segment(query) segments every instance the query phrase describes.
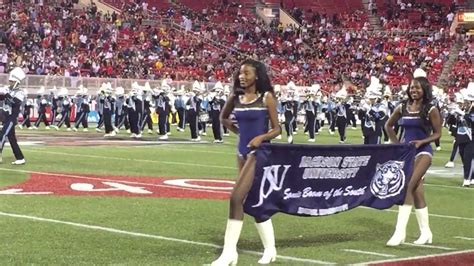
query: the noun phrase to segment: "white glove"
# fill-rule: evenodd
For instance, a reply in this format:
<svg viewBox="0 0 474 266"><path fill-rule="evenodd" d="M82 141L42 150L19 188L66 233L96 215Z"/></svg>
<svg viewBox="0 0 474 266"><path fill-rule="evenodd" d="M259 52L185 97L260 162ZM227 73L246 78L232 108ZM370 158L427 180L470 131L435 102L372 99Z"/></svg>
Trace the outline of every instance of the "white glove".
<svg viewBox="0 0 474 266"><path fill-rule="evenodd" d="M0 87L0 95L4 95L10 92L9 88L5 86L4 87Z"/></svg>

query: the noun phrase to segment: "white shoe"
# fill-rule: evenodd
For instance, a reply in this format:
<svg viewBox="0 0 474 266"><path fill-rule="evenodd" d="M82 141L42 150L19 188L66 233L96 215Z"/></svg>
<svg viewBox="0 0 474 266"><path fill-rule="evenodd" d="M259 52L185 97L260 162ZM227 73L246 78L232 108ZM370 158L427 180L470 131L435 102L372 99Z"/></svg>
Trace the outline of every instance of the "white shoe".
<svg viewBox="0 0 474 266"><path fill-rule="evenodd" d="M104 134L104 137L110 137L111 135L109 132L108 134Z"/></svg>
<svg viewBox="0 0 474 266"><path fill-rule="evenodd" d="M25 159L19 159L21 160L17 160L11 163L13 165L24 165L26 163Z"/></svg>
<svg viewBox="0 0 474 266"><path fill-rule="evenodd" d="M142 138L142 134L137 134L139 135L135 135L135 138L139 139Z"/></svg>
<svg viewBox="0 0 474 266"><path fill-rule="evenodd" d="M276 138L275 136L275 139L282 139L281 133L280 136L279 134Z"/></svg>
<svg viewBox="0 0 474 266"><path fill-rule="evenodd" d="M116 132L114 131L112 131L108 134L112 137L116 136Z"/></svg>
<svg viewBox="0 0 474 266"><path fill-rule="evenodd" d="M59 127L57 126L51 126L57 131L59 131Z"/></svg>
<svg viewBox="0 0 474 266"><path fill-rule="evenodd" d="M207 133L205 132L203 132L199 135L206 136L207 136Z"/></svg>
<svg viewBox="0 0 474 266"><path fill-rule="evenodd" d="M201 141L201 137L199 135L196 139L196 141Z"/></svg>
<svg viewBox="0 0 474 266"><path fill-rule="evenodd" d="M358 129L356 127L352 127L353 131L354 130Z"/></svg>
<svg viewBox="0 0 474 266"><path fill-rule="evenodd" d="M72 129L71 128L67 128L66 131L72 131Z"/></svg>
<svg viewBox="0 0 474 266"><path fill-rule="evenodd" d="M315 142L315 139L308 139L308 142Z"/></svg>
<svg viewBox="0 0 474 266"><path fill-rule="evenodd" d="M46 126L45 129L48 130L50 129L50 126ZM39 129L35 126L36 127L32 127L36 130Z"/></svg>
<svg viewBox="0 0 474 266"><path fill-rule="evenodd" d="M295 129L295 131L293 131L293 135L298 135L298 133Z"/></svg>
<svg viewBox="0 0 474 266"><path fill-rule="evenodd" d="M461 186L465 187L469 187L471 183L469 180L464 180L463 183L463 185Z"/></svg>
<svg viewBox="0 0 474 266"><path fill-rule="evenodd" d="M227 136L226 137L230 135L229 133L224 133L223 136Z"/></svg>
<svg viewBox="0 0 474 266"><path fill-rule="evenodd" d="M436 149L437 151L441 151L441 146L438 146Z"/></svg>
<svg viewBox="0 0 474 266"><path fill-rule="evenodd" d="M84 131L82 132L88 132L88 129L86 128L82 130Z"/></svg>
<svg viewBox="0 0 474 266"><path fill-rule="evenodd" d="M293 143L293 138L290 134L290 136L288 136L287 141L290 145L291 144Z"/></svg>
<svg viewBox="0 0 474 266"><path fill-rule="evenodd" d="M454 168L454 162L450 161L449 161L445 164L445 168Z"/></svg>
<svg viewBox="0 0 474 266"><path fill-rule="evenodd" d="M96 132L101 132L103 131L99 128L96 128Z"/></svg>
<svg viewBox="0 0 474 266"><path fill-rule="evenodd" d="M167 132L166 135L169 136L171 135L171 132Z"/></svg>
<svg viewBox="0 0 474 266"><path fill-rule="evenodd" d="M182 132L184 132L184 129L183 129L179 127L178 126L177 131Z"/></svg>
<svg viewBox="0 0 474 266"><path fill-rule="evenodd" d="M147 130L148 134L153 134L153 131L149 129L148 128L148 132Z"/></svg>
<svg viewBox="0 0 474 266"><path fill-rule="evenodd" d="M223 143L223 140L214 140L213 143Z"/></svg>
<svg viewBox="0 0 474 266"><path fill-rule="evenodd" d="M340 144L344 144L346 142L342 141L339 141Z"/></svg>
<svg viewBox="0 0 474 266"><path fill-rule="evenodd" d="M473 178L470 182L471 185L474 185L474 180Z"/></svg>
<svg viewBox="0 0 474 266"><path fill-rule="evenodd" d="M129 130L128 128L127 133L130 134L131 132L130 128Z"/></svg>
<svg viewBox="0 0 474 266"><path fill-rule="evenodd" d="M309 132L306 132L303 134L308 135L309 135Z"/></svg>
<svg viewBox="0 0 474 266"><path fill-rule="evenodd" d="M334 135L334 131L329 131L330 135Z"/></svg>
<svg viewBox="0 0 474 266"><path fill-rule="evenodd" d="M159 137L159 140L167 140L169 138L168 135L163 135Z"/></svg>
<svg viewBox="0 0 474 266"><path fill-rule="evenodd" d="M75 132L76 132L79 130L75 127L71 129Z"/></svg>
<svg viewBox="0 0 474 266"><path fill-rule="evenodd" d="M21 125L17 126L20 128L18 129L23 129L23 126Z"/></svg>
<svg viewBox="0 0 474 266"><path fill-rule="evenodd" d="M114 128L114 130L118 135L120 131L120 129L118 128Z"/></svg>
<svg viewBox="0 0 474 266"><path fill-rule="evenodd" d="M29 127L28 130L33 130L34 128L33 127Z"/></svg>

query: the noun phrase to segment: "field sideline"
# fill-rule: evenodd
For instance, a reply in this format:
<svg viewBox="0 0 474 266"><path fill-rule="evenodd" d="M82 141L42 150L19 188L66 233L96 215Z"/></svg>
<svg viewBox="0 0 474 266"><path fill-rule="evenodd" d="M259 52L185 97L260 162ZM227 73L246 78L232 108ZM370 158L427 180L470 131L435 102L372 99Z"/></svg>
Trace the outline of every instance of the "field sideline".
<svg viewBox="0 0 474 266"><path fill-rule="evenodd" d="M6 146L0 168L0 223L5 241L0 244L0 264L104 264L159 265L207 265L220 254L228 207L227 197L236 175L235 136L226 137L224 144L212 144L212 136L202 137L204 143L186 143L190 132L176 132L174 128L169 142L156 142L157 135L144 135L143 141L132 141L122 132L116 140L104 141L102 134L89 132L17 131L20 142L27 141L35 145L21 145L28 164L18 167L8 165L13 158L10 148ZM426 196L430 211L430 222L434 237L432 246L414 246L410 244L419 236L415 215L411 216L407 233L407 244L390 249L384 245L392 234L396 220L396 208L383 211L366 208L361 208L331 216L315 218L304 218L278 214L273 217L279 256L275 265L328 264L361 264L380 263L390 265L404 259L406 264L420 258L423 263L449 262L470 265L474 264L474 207L472 203L474 188L461 188L462 170L459 157L453 170L443 168L450 154L452 139L444 130L441 151L435 151L433 165L426 179ZM247 216L239 243L239 265L255 265L263 249L251 219ZM337 135L329 135L326 128L316 139L316 144L337 144ZM362 144L359 130L348 129L348 144ZM294 143L306 143L306 135L298 134Z"/></svg>

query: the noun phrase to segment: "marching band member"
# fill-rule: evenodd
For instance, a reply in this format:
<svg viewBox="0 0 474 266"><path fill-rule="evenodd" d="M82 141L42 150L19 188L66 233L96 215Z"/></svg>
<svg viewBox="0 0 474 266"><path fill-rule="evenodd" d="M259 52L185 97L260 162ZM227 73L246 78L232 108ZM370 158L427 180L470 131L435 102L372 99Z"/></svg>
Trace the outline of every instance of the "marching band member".
<svg viewBox="0 0 474 266"><path fill-rule="evenodd" d="M449 130L451 136L455 137L454 138L452 149L449 161L445 165L446 168L454 168L454 162L457 152L458 154L459 146L457 140L456 142L457 137L458 127L458 117L464 112L458 112L458 109L462 111L464 103L464 99L462 94L459 92L455 92L455 102L448 106L448 111L449 113L447 119L448 130Z"/></svg>
<svg viewBox="0 0 474 266"><path fill-rule="evenodd" d="M153 125L151 117L151 103L153 95L153 92L149 84L149 82L146 82L143 90L144 94L144 102L143 100L144 106L144 115L142 119L140 128L142 132L147 124L148 127L148 134L152 134L153 132Z"/></svg>
<svg viewBox="0 0 474 266"><path fill-rule="evenodd" d="M223 93L223 89L222 83L219 82L215 84L213 89L209 94L209 101L210 115L212 126L213 133L214 137L214 143L223 143L221 131L221 125L219 117L221 111L225 103L225 102L222 98Z"/></svg>
<svg viewBox="0 0 474 266"><path fill-rule="evenodd" d="M104 93L103 102L102 101L103 107L103 119L104 123L105 131L104 137L112 137L116 135L116 133L113 126L112 120L112 116L114 112L114 108L115 100L113 96L113 89L110 83L107 83Z"/></svg>
<svg viewBox="0 0 474 266"><path fill-rule="evenodd" d="M25 100L24 101L22 105L22 112L23 120L21 124L19 126L20 129L23 129L25 127L29 129L34 129L31 127L31 123L30 118L33 107L33 102L32 100L27 98L28 93L27 89L24 89Z"/></svg>
<svg viewBox="0 0 474 266"><path fill-rule="evenodd" d="M88 118L90 111L90 98L88 94L88 89L80 85L79 90L76 95L76 99L75 102L76 106L76 110L75 125L73 129L75 131L77 131L80 125L82 124L84 133L88 131Z"/></svg>
<svg viewBox="0 0 474 266"><path fill-rule="evenodd" d="M308 142L315 142L316 121L317 111L317 104L314 97L319 90L320 88L318 84L313 84L307 93L306 98L302 105L305 111L306 119L307 126L306 127L308 131L309 137Z"/></svg>
<svg viewBox="0 0 474 266"><path fill-rule="evenodd" d="M57 117L60 112L61 101L58 98L57 93L57 89L55 85L53 88L49 90L50 92L48 99L49 102L51 107L51 121L50 123L52 127L58 129L56 125L56 121Z"/></svg>
<svg viewBox="0 0 474 266"><path fill-rule="evenodd" d="M125 95L125 91L123 87L117 87L115 91L115 103L114 107L115 107L114 113L115 117L114 121L115 129L116 133L120 132L119 131L124 125L127 118L127 109Z"/></svg>
<svg viewBox="0 0 474 266"><path fill-rule="evenodd" d="M382 129L380 120L385 116L385 110L381 104L380 101L382 94L379 89L375 86L370 86L367 89L366 96L367 100L361 108L365 113L363 120L362 130L364 138L364 144L381 144Z"/></svg>
<svg viewBox="0 0 474 266"><path fill-rule="evenodd" d="M103 104L105 96L105 88L106 84L104 83L103 83L98 91L95 99L96 103L96 111L99 117L99 119L97 123L96 130L98 132L102 132L103 120Z"/></svg>
<svg viewBox="0 0 474 266"><path fill-rule="evenodd" d="M462 93L465 100L465 111L458 109L454 111L458 114L458 124L457 128L456 141L459 146L459 151L462 159L463 165L463 174L464 178L462 186L465 187L469 187L470 185L474 185L474 181L473 174L474 176L473 168L474 166L472 162L474 157L474 142L473 138L474 120L474 82L469 82L467 89L461 90L461 94Z"/></svg>
<svg viewBox="0 0 474 266"><path fill-rule="evenodd" d="M189 96L189 98L186 104L187 114L188 112L188 118L191 134L191 140L194 141L200 141L201 138L198 134L198 115L200 112L201 103L201 99L198 97L201 91L201 86L197 80L193 85L192 91Z"/></svg>
<svg viewBox="0 0 474 266"><path fill-rule="evenodd" d="M292 82L291 81L287 84L286 93L282 95L281 99L281 103L284 111L285 124L285 128L287 135L287 142L291 144L293 144L294 125L294 120L296 119L295 110L297 110L297 103L293 100L295 99L295 95L296 85Z"/></svg>
<svg viewBox="0 0 474 266"><path fill-rule="evenodd" d="M174 107L177 111L178 117L179 123L178 121L177 131L183 132L185 128L186 124L186 118L187 120L186 113L186 108L185 110L187 100L188 100L186 96L185 95L185 87L186 86L182 85L180 90L177 91L177 96L175 99L174 103Z"/></svg>
<svg viewBox="0 0 474 266"><path fill-rule="evenodd" d="M50 129L50 125L46 117L46 109L49 105L49 101L47 99L47 95L45 94L45 90L44 86L41 86L37 93L36 105L38 110L38 117L33 127L33 129L38 129L39 126L42 121L45 125L46 130Z"/></svg>
<svg viewBox="0 0 474 266"><path fill-rule="evenodd" d="M61 88L61 89L58 94L58 107L60 104L61 108L61 118L59 122L56 126L52 126L57 130L64 124L66 125L67 129L67 131L71 131L70 119L71 111L71 101L69 100L68 91L66 88Z"/></svg>
<svg viewBox="0 0 474 266"><path fill-rule="evenodd" d="M205 136L207 135L206 130L207 123L209 122L209 111L210 111L209 107L209 103L208 94L205 88L205 86L203 82L201 85L201 94L197 97L199 97L201 101L200 110L198 118L198 131L200 136ZM218 86L222 87L222 84L218 85ZM217 84L221 82L216 83Z"/></svg>
<svg viewBox="0 0 474 266"><path fill-rule="evenodd" d="M23 92L19 87L21 81L25 79L26 75L22 69L16 66L9 74L9 86L0 88L0 100L4 102L3 109L6 116L1 132L0 155L0 163L4 161L2 156L4 147L7 137L16 160L11 164L16 165L22 165L26 163L22 152L17 142L17 139L15 133L15 127L22 103L25 98L24 90Z"/></svg>
<svg viewBox="0 0 474 266"><path fill-rule="evenodd" d="M131 138L139 139L142 137L140 131L140 127L139 129L141 114L143 109L142 94L141 87L135 82L134 82L131 89L129 98L127 99L128 113L129 120L130 126Z"/></svg>
<svg viewBox="0 0 474 266"><path fill-rule="evenodd" d="M347 115L347 110L350 106L346 103L347 97L347 91L344 85L336 94L335 96L336 100L336 114L335 123L338 128L338 131L340 139L339 143L343 144L344 142L345 144L346 137Z"/></svg>
<svg viewBox="0 0 474 266"><path fill-rule="evenodd" d="M161 88L156 90L156 94L154 96L154 100L155 110L158 115L158 128L160 137L159 138L160 140L164 140L168 139L167 129L168 125L168 120L170 112L170 100L168 96L167 97L167 92L170 88L164 79Z"/></svg>
<svg viewBox="0 0 474 266"><path fill-rule="evenodd" d="M227 101L228 98L230 93L230 86L228 85L224 85L224 89L222 99L224 102ZM229 131L227 127L223 125L222 124L223 130L223 136L229 136Z"/></svg>

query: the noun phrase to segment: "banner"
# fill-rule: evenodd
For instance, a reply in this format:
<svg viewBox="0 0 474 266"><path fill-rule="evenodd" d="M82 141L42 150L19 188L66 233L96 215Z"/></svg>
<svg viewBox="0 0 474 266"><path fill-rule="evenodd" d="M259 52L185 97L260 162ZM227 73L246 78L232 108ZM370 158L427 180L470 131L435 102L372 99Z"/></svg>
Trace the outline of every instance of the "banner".
<svg viewBox="0 0 474 266"><path fill-rule="evenodd" d="M263 144L256 152L257 159L254 182L244 204L244 209L246 213L260 220L266 220L276 213L280 212L300 216L323 216L349 210L358 206L365 206L378 209L385 209L397 204L403 204L406 188L413 170L414 160L416 150L414 145L407 144L387 145L304 145L272 144Z"/></svg>

